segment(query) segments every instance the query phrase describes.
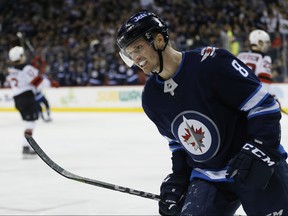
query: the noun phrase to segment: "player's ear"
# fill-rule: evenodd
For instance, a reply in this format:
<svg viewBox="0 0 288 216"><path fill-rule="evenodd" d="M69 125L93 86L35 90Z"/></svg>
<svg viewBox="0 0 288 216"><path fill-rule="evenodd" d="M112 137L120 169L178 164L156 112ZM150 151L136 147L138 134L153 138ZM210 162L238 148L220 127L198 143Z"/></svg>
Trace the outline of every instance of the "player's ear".
<svg viewBox="0 0 288 216"><path fill-rule="evenodd" d="M163 35L159 33L156 33L154 36L154 45L156 49L163 49L165 45L165 43Z"/></svg>
<svg viewBox="0 0 288 216"><path fill-rule="evenodd" d="M265 43L261 40L259 40L258 44L261 48L264 44Z"/></svg>

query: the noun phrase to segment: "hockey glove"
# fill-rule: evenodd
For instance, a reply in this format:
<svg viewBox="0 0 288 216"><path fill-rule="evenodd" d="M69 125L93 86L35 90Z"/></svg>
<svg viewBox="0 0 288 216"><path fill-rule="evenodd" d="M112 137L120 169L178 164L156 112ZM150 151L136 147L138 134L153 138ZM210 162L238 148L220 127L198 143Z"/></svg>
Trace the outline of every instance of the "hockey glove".
<svg viewBox="0 0 288 216"><path fill-rule="evenodd" d="M187 189L189 182L189 177L187 180L187 176L185 176L174 174L169 174L164 180L160 188L160 193L161 201L159 201L159 211L160 215L165 216L180 215L181 210L184 202L185 193Z"/></svg>
<svg viewBox="0 0 288 216"><path fill-rule="evenodd" d="M262 146L255 144L246 143L242 148L240 152L235 157L230 160L226 174L226 179L233 178L236 182L240 182L247 185L260 189L265 189L269 183L270 179L274 172L274 165L280 160L281 156L276 150L271 150L269 154L267 152ZM272 155L272 151L275 151L273 154Z"/></svg>
<svg viewBox="0 0 288 216"><path fill-rule="evenodd" d="M58 81L54 80L50 80L51 84L51 88L52 87L58 88L60 85Z"/></svg>

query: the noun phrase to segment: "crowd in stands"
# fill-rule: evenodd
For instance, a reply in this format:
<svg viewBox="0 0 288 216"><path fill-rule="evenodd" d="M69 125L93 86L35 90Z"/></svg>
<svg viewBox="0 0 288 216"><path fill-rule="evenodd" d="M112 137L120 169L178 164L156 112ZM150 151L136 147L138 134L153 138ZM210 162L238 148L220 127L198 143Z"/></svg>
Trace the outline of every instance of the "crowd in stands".
<svg viewBox="0 0 288 216"><path fill-rule="evenodd" d="M273 62L273 81L278 82L287 81L287 73L285 53L287 52L287 36L279 32L279 19L288 19L288 4L286 0L192 0L128 0L122 1L114 0L0 0L0 87L5 87L4 82L7 71L8 50L15 45L20 45L19 39L16 34L20 31L30 42L34 48L34 53L25 48L31 62L50 77L58 81L61 86L85 86L108 85L132 85L143 84L147 78L136 67L128 68L119 57L115 40L118 29L123 21L135 12L148 9L164 17L169 26L170 32L170 40L173 46L180 50L186 50L202 46L210 45L228 49L235 55L242 50L248 50L248 35L251 30L258 28L265 30L271 35L272 47L270 52Z"/></svg>

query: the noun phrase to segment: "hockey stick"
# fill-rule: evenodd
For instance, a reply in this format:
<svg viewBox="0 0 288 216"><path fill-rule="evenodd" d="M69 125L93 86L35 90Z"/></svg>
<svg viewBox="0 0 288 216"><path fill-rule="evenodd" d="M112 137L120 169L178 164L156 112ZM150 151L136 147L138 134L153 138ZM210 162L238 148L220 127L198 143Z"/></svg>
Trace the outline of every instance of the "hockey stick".
<svg viewBox="0 0 288 216"><path fill-rule="evenodd" d="M104 188L129 194L139 196L145 198L152 199L158 201L160 201L160 196L155 194L150 193L129 188L104 182L99 181L92 179L87 178L76 175L64 169L57 164L49 158L47 154L43 151L34 139L34 138L30 136L26 136L26 138L28 142L42 160L50 167L55 171L61 175L69 179L73 180L87 184L90 184L95 186Z"/></svg>
<svg viewBox="0 0 288 216"><path fill-rule="evenodd" d="M288 115L288 112L286 111L282 108L281 109L280 108L281 112L287 115Z"/></svg>
<svg viewBox="0 0 288 216"><path fill-rule="evenodd" d="M33 52L34 54L35 49L34 48L28 39L24 38L23 34L21 32L17 32L16 36L19 38L21 46L24 48L24 42L28 48L32 54Z"/></svg>

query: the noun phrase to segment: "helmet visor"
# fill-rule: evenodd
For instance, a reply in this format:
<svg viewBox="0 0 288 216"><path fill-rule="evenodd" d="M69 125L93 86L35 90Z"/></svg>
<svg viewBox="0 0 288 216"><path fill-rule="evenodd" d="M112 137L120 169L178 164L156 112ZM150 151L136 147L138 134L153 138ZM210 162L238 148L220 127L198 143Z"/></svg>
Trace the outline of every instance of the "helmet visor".
<svg viewBox="0 0 288 216"><path fill-rule="evenodd" d="M119 54L121 58L126 64L128 67L132 67L134 63L134 61L130 58L128 56L125 52L121 51L120 50Z"/></svg>

